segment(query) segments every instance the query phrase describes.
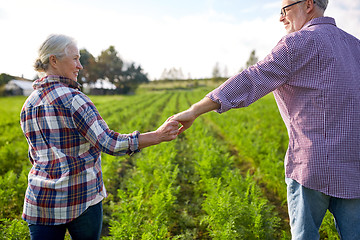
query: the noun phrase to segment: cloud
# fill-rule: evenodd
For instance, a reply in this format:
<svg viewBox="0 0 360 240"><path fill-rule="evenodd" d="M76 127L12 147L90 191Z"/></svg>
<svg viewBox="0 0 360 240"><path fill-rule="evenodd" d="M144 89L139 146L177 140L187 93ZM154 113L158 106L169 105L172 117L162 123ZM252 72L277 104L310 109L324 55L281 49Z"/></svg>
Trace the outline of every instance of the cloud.
<svg viewBox="0 0 360 240"><path fill-rule="evenodd" d="M160 21L156 21L149 19L143 21L142 25L146 32L136 33L129 38L124 40L123 45L126 46L132 44L128 51L120 50L127 57L132 56L133 60L140 62L145 69L151 73L151 77L158 78L162 72L164 68L181 67L185 75L190 72L192 77L211 77L212 69L218 61L222 68L227 68L230 74L235 74L245 63L249 56L251 50L255 49L260 57L264 57L278 41L283 33L282 26L277 23L277 17L273 17L266 19L257 19L250 21L239 23L230 23L225 20L221 21L218 17L210 14L206 15L189 16L177 19L168 17ZM134 19L132 19L132 27L141 25ZM130 15L125 18L129 19Z"/></svg>
<svg viewBox="0 0 360 240"><path fill-rule="evenodd" d="M208 0L208 8L204 11L180 16L164 15L156 16L137 14L133 10L130 15L116 8L102 8L98 5L84 4L76 1L68 9L68 5L61 2L15 0L6 2L2 9L7 10L4 14L0 11L0 24L4 33L0 47L0 71L15 75L25 74L29 79L36 75L32 68L38 46L50 33L62 33L72 36L78 40L79 48L85 48L96 57L104 50L113 44L125 61L134 62L141 65L151 78L159 78L165 68L181 67L186 77L189 72L192 77L211 77L213 67L218 63L222 69L227 68L230 75L235 74L244 65L254 48L259 58L264 58L271 50L285 33L276 10L279 6L278 2L269 2L259 6L259 16L250 12L251 18L244 18L235 8L233 13L218 10L213 8L214 0ZM335 17L339 27L360 38L360 19L359 4L352 0L330 1L326 14Z"/></svg>
<svg viewBox="0 0 360 240"><path fill-rule="evenodd" d="M221 13L212 9L206 13L195 15L179 17L166 17L161 19L143 18L136 16L122 16L122 21L131 22L125 30L131 32L132 36L125 36L121 44L123 46L130 46L122 49L120 45L117 49L124 57L140 63L152 78L159 78L164 68L181 67L186 76L190 72L192 77L210 77L213 68L218 61L222 68L227 67L229 74L235 74L245 63L249 56L251 50L255 49L260 59L264 58L278 42L285 32L277 14L266 17L259 17L244 21L236 21L234 16ZM353 6L353 1L345 1L340 9L336 3L329 7L329 13L335 17L340 27L359 37L358 31L360 13L358 9L349 10ZM278 7L278 3L270 2L263 7L274 9ZM134 33L133 28L145 30Z"/></svg>
<svg viewBox="0 0 360 240"><path fill-rule="evenodd" d="M263 5L263 8L266 9L279 9L279 13L280 11L280 7L281 5L279 1L272 1L274 2L269 2Z"/></svg>
<svg viewBox="0 0 360 240"><path fill-rule="evenodd" d="M343 0L341 1L333 1L329 2L329 4L328 8L325 13L325 15L330 16L335 18L338 27L353 35L358 38L360 38L360 27L359 29L360 21L360 3L359 1L347 0Z"/></svg>
<svg viewBox="0 0 360 240"><path fill-rule="evenodd" d="M5 14L6 14L4 9L0 8L0 20L5 18L6 17Z"/></svg>
<svg viewBox="0 0 360 240"><path fill-rule="evenodd" d="M18 21L13 17L14 25L4 30L15 38L7 38L3 51L8 51L9 46L15 46L19 50L10 55L10 59L3 63L16 75L24 74L31 79L35 74L32 68L38 46L50 33L63 33L74 37L78 42L80 48L85 48L96 57L112 44L126 62L135 62L141 65L151 78L159 78L165 68L181 68L186 76L190 75L195 78L210 77L214 66L218 62L223 70L226 66L230 75L237 73L239 69L243 67L250 54L251 50L255 49L260 57L264 57L272 48L283 33L282 27L278 22L277 16L264 19L258 18L250 21L236 22L231 16L213 11L209 11L203 14L178 17L170 17L154 18L147 16L121 14L111 10L103 11L87 6L86 12L80 13L68 10L66 18L58 17L53 18L51 13L42 15L42 19L28 17L26 22ZM64 6L55 6L59 12L65 12ZM9 61L14 62L13 66L9 66ZM25 11L19 13L26 15ZM20 51L22 58L18 57ZM82 21L78 19L87 19Z"/></svg>

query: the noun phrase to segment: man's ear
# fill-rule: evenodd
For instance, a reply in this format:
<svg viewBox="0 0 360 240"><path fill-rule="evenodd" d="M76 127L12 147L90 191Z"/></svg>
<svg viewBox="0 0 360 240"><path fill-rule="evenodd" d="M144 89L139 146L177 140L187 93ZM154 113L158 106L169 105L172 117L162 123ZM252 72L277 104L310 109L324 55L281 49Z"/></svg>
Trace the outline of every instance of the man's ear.
<svg viewBox="0 0 360 240"><path fill-rule="evenodd" d="M49 64L54 68L56 68L57 64L57 60L55 55L50 55L49 60Z"/></svg>
<svg viewBox="0 0 360 240"><path fill-rule="evenodd" d="M315 7L314 4L314 0L307 0L306 3L306 12L309 13L312 11L313 11L314 7Z"/></svg>

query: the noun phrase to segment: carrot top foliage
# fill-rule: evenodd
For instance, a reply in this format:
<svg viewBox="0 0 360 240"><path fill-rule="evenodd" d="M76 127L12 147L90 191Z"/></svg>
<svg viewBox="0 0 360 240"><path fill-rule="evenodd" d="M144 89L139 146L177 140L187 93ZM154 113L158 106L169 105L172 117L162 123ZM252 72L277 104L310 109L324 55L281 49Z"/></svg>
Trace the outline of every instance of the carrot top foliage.
<svg viewBox="0 0 360 240"><path fill-rule="evenodd" d="M116 157L102 154L102 166L105 185L109 196L104 201L104 221L102 239L290 239L288 223L284 214L279 213L279 209L286 212L286 192L283 162L288 140L285 127L278 112L273 96L269 95L245 109L233 110L223 114L209 113L198 118L190 129L186 131L173 141L144 149L133 156ZM31 166L27 158L27 144L19 126L19 114L26 97L0 98L0 223L1 239L29 239L27 224L20 219L27 180L27 174ZM124 134L137 130L144 132L154 130L173 114L186 109L204 96L210 89L201 89L195 90L176 90L150 91L131 96L89 96L111 129ZM323 226L323 235L333 239L338 239L328 217Z"/></svg>

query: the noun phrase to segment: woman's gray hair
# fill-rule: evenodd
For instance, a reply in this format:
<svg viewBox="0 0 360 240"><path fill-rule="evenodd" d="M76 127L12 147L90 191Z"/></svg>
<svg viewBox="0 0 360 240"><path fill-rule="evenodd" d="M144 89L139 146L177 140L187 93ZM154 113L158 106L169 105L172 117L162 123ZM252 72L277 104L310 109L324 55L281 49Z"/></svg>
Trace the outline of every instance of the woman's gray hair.
<svg viewBox="0 0 360 240"><path fill-rule="evenodd" d="M38 57L35 62L34 67L36 71L40 73L42 72L46 72L49 66L49 59L51 55L55 55L56 57L60 59L64 56L67 55L67 48L71 45L75 44L76 46L76 41L72 38L68 36L59 34L52 34L46 39L40 47L38 51Z"/></svg>

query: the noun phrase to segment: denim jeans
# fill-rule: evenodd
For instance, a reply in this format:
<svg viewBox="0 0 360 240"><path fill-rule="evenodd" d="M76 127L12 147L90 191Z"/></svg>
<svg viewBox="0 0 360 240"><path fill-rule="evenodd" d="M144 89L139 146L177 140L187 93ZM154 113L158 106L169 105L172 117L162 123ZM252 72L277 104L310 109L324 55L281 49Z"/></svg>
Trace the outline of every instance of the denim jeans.
<svg viewBox="0 0 360 240"><path fill-rule="evenodd" d="M326 212L328 210L333 214L336 227L341 239L345 240L360 239L360 199L342 199L329 196L317 191L306 188L301 185L292 179L286 178L287 188L288 209L289 213L292 238L294 240L313 240L321 238L318 232Z"/></svg>
<svg viewBox="0 0 360 240"><path fill-rule="evenodd" d="M29 228L30 232L31 240L63 240L65 236L66 230L67 228L73 240L96 240L100 239L100 237L102 226L102 219L103 213L102 206L102 202L99 203L89 207L84 213L74 220L66 224L58 225L39 225L29 224Z"/></svg>

